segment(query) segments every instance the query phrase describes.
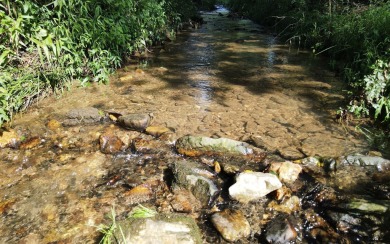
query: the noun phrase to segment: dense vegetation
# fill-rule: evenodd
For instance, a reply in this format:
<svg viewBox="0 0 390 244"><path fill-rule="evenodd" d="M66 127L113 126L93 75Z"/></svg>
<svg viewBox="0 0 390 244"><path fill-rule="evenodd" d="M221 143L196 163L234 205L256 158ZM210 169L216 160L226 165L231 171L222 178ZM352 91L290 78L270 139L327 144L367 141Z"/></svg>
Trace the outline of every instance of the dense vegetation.
<svg viewBox="0 0 390 244"><path fill-rule="evenodd" d="M137 50L144 50L156 41L164 41L167 35L172 36L178 25L196 14L196 8L209 9L213 7L217 0L31 0L0 0L0 125L10 120L13 112L23 109L38 97L64 87L68 81L78 79L83 86L92 81L104 83L108 81L108 75L116 68L120 66L127 57ZM273 27L280 37L290 43L312 49L314 54L329 55L332 67L342 74L350 85L350 101L349 110L360 116L371 116L389 127L390 115L390 84L389 80L390 58L390 1L346 0L222 0L234 11L239 11L261 23Z"/></svg>
<svg viewBox="0 0 390 244"><path fill-rule="evenodd" d="M240 12L261 23L273 27L280 37L290 43L312 49L314 54L329 55L333 67L342 74L350 86L350 101L349 110L360 116L371 116L388 128L390 123L390 9L390 1L349 0L320 0L316 1L306 0L229 0L229 4L232 10Z"/></svg>
<svg viewBox="0 0 390 244"><path fill-rule="evenodd" d="M174 31L182 21L186 21L195 14L197 5L207 9L214 5L214 0L197 1L179 0L0 0L0 126L5 122L10 120L13 112L18 111L26 107L38 97L63 88L70 80L79 79L83 86L92 81L104 83L108 81L108 75L136 50L144 50L150 45L158 41L164 41L167 35L174 36Z"/></svg>

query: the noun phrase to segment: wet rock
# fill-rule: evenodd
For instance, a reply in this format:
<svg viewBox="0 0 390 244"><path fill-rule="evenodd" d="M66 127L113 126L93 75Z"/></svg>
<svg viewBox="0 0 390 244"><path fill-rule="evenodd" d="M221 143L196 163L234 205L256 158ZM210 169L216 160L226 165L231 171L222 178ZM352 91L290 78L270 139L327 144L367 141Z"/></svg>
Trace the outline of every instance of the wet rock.
<svg viewBox="0 0 390 244"><path fill-rule="evenodd" d="M340 240L340 235L331 227L329 223L312 209L307 209L301 214L303 214L303 218L306 220L304 232L304 236L305 234L309 240L320 240L322 244L323 243L338 243L338 240Z"/></svg>
<svg viewBox="0 0 390 244"><path fill-rule="evenodd" d="M41 142L41 139L38 137L32 137L22 142L21 143L19 148L22 149L31 149L38 146Z"/></svg>
<svg viewBox="0 0 390 244"><path fill-rule="evenodd" d="M285 198L279 205L276 201L271 201L268 205L267 207L278 212L281 212L289 214L299 211L301 209L300 206L300 201L299 197L295 196Z"/></svg>
<svg viewBox="0 0 390 244"><path fill-rule="evenodd" d="M116 231L112 240L120 240L124 243L151 244L149 243L170 244L174 243L177 244L201 244L202 242L200 231L195 221L191 218L178 215L160 215L153 218L133 219L116 222L121 227L122 233L118 230Z"/></svg>
<svg viewBox="0 0 390 244"><path fill-rule="evenodd" d="M148 154L155 154L160 153L164 150L162 149L168 149L168 146L162 141L149 138L143 138L139 137L132 140L132 149L137 152L139 153Z"/></svg>
<svg viewBox="0 0 390 244"><path fill-rule="evenodd" d="M220 138L216 139L208 137L187 135L178 139L176 142L176 148L179 153L189 156L215 155L225 155L227 154L245 156L256 160L261 161L265 158L265 153L247 143L233 140L226 138Z"/></svg>
<svg viewBox="0 0 390 244"><path fill-rule="evenodd" d="M350 211L366 213L366 214L373 213L383 214L387 212L388 211L390 206L390 202L386 201L381 201L371 202L365 199L353 199L348 202L348 203L340 205L340 207L344 208Z"/></svg>
<svg viewBox="0 0 390 244"><path fill-rule="evenodd" d="M353 148L353 142L346 141L345 139L336 138L332 136L325 133L318 132L303 140L300 148L305 155L310 156L334 157L337 157L341 155L345 155L349 148ZM329 141L332 141L333 145L332 147L329 147ZM317 150L321 147L321 151Z"/></svg>
<svg viewBox="0 0 390 244"><path fill-rule="evenodd" d="M65 126L73 126L81 124L89 124L99 122L103 117L99 110L95 108L91 107L85 107L87 108L82 108L74 109L68 112L69 113L65 116L68 117L61 123Z"/></svg>
<svg viewBox="0 0 390 244"><path fill-rule="evenodd" d="M263 149L270 153L279 154L281 154L280 149L286 148L290 147L291 142L287 141L284 137L284 135L288 132L284 132L282 128L281 127L281 131L271 137L272 136L252 136L251 135L250 140L255 146ZM272 132L275 133L275 132L276 131Z"/></svg>
<svg viewBox="0 0 390 244"><path fill-rule="evenodd" d="M281 148L277 150L281 157L288 160L294 160L301 159L305 157L306 156L299 151L299 150L294 147L284 147L286 148Z"/></svg>
<svg viewBox="0 0 390 244"><path fill-rule="evenodd" d="M144 183L137 186L127 191L123 194L126 198L126 202L130 204L135 204L149 201L150 200L154 199L158 191L160 191L166 189L166 186L164 182L159 179L155 178L151 178L153 179L150 179Z"/></svg>
<svg viewBox="0 0 390 244"><path fill-rule="evenodd" d="M160 136L159 135L159 140L160 140L172 145L175 143L176 139L177 138L175 134L170 132L166 132L168 133L165 133Z"/></svg>
<svg viewBox="0 0 390 244"><path fill-rule="evenodd" d="M267 195L269 193L282 187L282 183L279 180L276 175L268 173L254 172L244 172L239 174L236 178L236 183L232 185L229 189L229 195L234 199L240 201L238 202L247 203L253 200L255 200Z"/></svg>
<svg viewBox="0 0 390 244"><path fill-rule="evenodd" d="M191 213L198 211L201 207L201 204L190 191L184 189L174 188L173 193L174 191L174 195L171 201L171 205L174 210L178 212Z"/></svg>
<svg viewBox="0 0 390 244"><path fill-rule="evenodd" d="M0 202L0 214L2 215L8 211L16 202L16 199L10 199Z"/></svg>
<svg viewBox="0 0 390 244"><path fill-rule="evenodd" d="M335 224L338 230L342 232L347 233L354 228L360 225L361 223L361 219L354 217L349 214L345 213L339 213L332 211L327 211L327 216L329 216L332 221L336 223Z"/></svg>
<svg viewBox="0 0 390 244"><path fill-rule="evenodd" d="M275 199L279 201L286 197L291 197L292 194L291 189L284 185L283 186L275 191L276 198Z"/></svg>
<svg viewBox="0 0 390 244"><path fill-rule="evenodd" d="M19 137L16 132L15 130L8 130L10 131L6 131L0 132L0 148L10 147L11 146L18 143L19 141Z"/></svg>
<svg viewBox="0 0 390 244"><path fill-rule="evenodd" d="M125 75L119 78L119 80L123 82L127 82L133 79L133 75L131 74L125 74Z"/></svg>
<svg viewBox="0 0 390 244"><path fill-rule="evenodd" d="M60 122L56 120L52 119L49 122L48 120L47 126L50 130L54 130L53 131L58 129L62 126Z"/></svg>
<svg viewBox="0 0 390 244"><path fill-rule="evenodd" d="M125 149L125 144L116 136L111 135L107 134L109 135L101 135L99 139L100 145L100 150L102 153L109 154L114 154L119 152Z"/></svg>
<svg viewBox="0 0 390 244"><path fill-rule="evenodd" d="M358 214L354 213L337 212L332 210L325 211L325 214L327 219L336 227L339 232L347 234L352 237L356 240L361 240L369 243L374 242L378 242L378 240L386 240L385 236L389 234L389 230L385 227L386 225L385 215Z"/></svg>
<svg viewBox="0 0 390 244"><path fill-rule="evenodd" d="M242 212L243 211L230 209L226 209L216 213L211 216L211 221L215 227L225 240L232 242L237 241L241 239L246 238L250 235L250 231L251 231L249 223Z"/></svg>
<svg viewBox="0 0 390 244"><path fill-rule="evenodd" d="M124 195L126 198L126 202L128 202L130 204L135 204L139 203L146 202L154 198L153 190L148 186L146 185L139 185L124 193Z"/></svg>
<svg viewBox="0 0 390 244"><path fill-rule="evenodd" d="M146 133L153 136L158 137L159 137L164 134L172 131L168 128L160 126L150 126L145 129L145 133Z"/></svg>
<svg viewBox="0 0 390 244"><path fill-rule="evenodd" d="M323 184L327 183L326 182L326 178L330 173L335 171L336 167L336 162L335 160L331 158L327 160L322 159L315 157L309 157L296 161L301 164L304 171L315 178L317 178L315 179Z"/></svg>
<svg viewBox="0 0 390 244"><path fill-rule="evenodd" d="M147 114L129 114L121 116L118 119L118 123L124 127L131 130L142 131L144 131L148 126L151 120L151 117Z"/></svg>
<svg viewBox="0 0 390 244"><path fill-rule="evenodd" d="M280 215L270 221L271 222L267 225L266 232L266 240L270 243L274 243L278 244L285 243L289 243L295 240L297 236L297 233L293 225L288 218L283 217L285 216Z"/></svg>
<svg viewBox="0 0 390 244"><path fill-rule="evenodd" d="M190 190L195 197L205 206L212 203L212 202L220 191L215 174L211 172L201 165L193 161L186 161L177 161L172 165L172 169L174 176L176 184L180 187Z"/></svg>
<svg viewBox="0 0 390 244"><path fill-rule="evenodd" d="M288 162L276 163L272 163L270 168L270 172L275 172L277 173L279 178L282 182L289 183L293 183L298 177L302 170L302 168L300 165L287 161Z"/></svg>
<svg viewBox="0 0 390 244"><path fill-rule="evenodd" d="M372 156L354 155L355 156L350 155L352 156L341 157L340 161L341 161L342 164L345 164L359 166L369 166L376 167L378 171L386 171L390 170L390 160L385 159L381 157L376 156Z"/></svg>

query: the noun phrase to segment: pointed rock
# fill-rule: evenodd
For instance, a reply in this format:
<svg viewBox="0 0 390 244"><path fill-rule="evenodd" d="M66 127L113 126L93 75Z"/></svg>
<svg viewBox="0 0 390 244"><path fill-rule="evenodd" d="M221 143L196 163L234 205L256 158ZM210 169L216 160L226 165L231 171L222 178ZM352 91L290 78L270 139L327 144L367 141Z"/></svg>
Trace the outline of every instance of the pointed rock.
<svg viewBox="0 0 390 244"><path fill-rule="evenodd" d="M270 243L290 243L290 242L295 240L297 236L297 233L294 227L290 222L289 220L281 216L279 216L275 218L268 224L266 234L266 240Z"/></svg>
<svg viewBox="0 0 390 244"><path fill-rule="evenodd" d="M279 178L282 182L291 183L293 183L298 177L302 170L302 168L300 165L287 161L286 162L278 163L272 163L271 168L270 166L270 171L276 172L278 174Z"/></svg>
<svg viewBox="0 0 390 244"><path fill-rule="evenodd" d="M201 202L204 207L211 203L214 198L219 194L220 190L217 184L217 179L214 173L210 172L202 165L192 161L183 161L176 161L172 166L172 170L175 178L175 182L178 186L191 191L192 194Z"/></svg>
<svg viewBox="0 0 390 244"><path fill-rule="evenodd" d="M114 154L119 152L123 150L125 146L125 144L116 136L111 135L107 134L109 135L101 135L99 139L100 145L100 149L102 153L109 154Z"/></svg>
<svg viewBox="0 0 390 244"><path fill-rule="evenodd" d="M249 223L242 212L243 211L237 210L226 209L216 213L211 216L211 221L215 227L226 241L232 242L237 241L241 239L246 238L250 235L250 231L251 231Z"/></svg>
<svg viewBox="0 0 390 244"><path fill-rule="evenodd" d="M282 183L279 180L276 175L268 173L254 172L244 172L239 174L236 178L236 183L232 185L229 189L229 195L234 199L240 202L245 203L258 199L265 196L271 192L278 189L282 187Z"/></svg>

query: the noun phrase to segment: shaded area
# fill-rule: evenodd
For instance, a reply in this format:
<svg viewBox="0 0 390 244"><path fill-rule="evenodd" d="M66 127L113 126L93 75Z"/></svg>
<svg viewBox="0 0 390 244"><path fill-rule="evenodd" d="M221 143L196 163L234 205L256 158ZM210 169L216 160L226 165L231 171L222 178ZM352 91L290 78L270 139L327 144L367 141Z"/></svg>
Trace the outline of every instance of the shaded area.
<svg viewBox="0 0 390 244"><path fill-rule="evenodd" d="M295 139L282 146L288 148L282 155L293 158L302 155L313 155L313 150L307 150L301 147L307 138L312 136L314 132L324 131L339 139L346 136L356 137L357 133L350 127L341 126L336 123L336 111L343 105L344 97L342 93L345 87L343 83L338 80L333 73L327 70L324 61L307 53L289 48L278 43L272 35L266 34L261 26L255 24L249 20L230 18L226 9L220 7L217 11L203 14L205 24L199 29L189 31L185 30L178 37L178 42L168 44L166 48L167 52L160 54L153 62L153 67L163 66L166 70L163 74L152 70L153 76L166 82L164 88L181 91L180 95L174 95L169 98L176 100L187 100L189 95L203 111L224 110L228 112L247 110L247 116L267 116L261 120L256 117L254 123L260 126L268 125L270 116L275 125L263 130L250 130L246 130L246 135L264 136L264 132L269 134L273 137L280 137L280 131L287 129ZM352 152L353 145L345 141L343 148ZM307 123L311 123L315 126L307 131L303 125ZM273 146L269 145L263 146L272 152L278 152ZM157 94L162 87L149 90L150 94ZM246 118L243 126L249 122ZM237 120L240 118L228 116ZM238 138L245 136L241 134ZM332 155L331 151L328 156Z"/></svg>
<svg viewBox="0 0 390 244"><path fill-rule="evenodd" d="M150 68L128 66L116 72L107 86L93 85L87 88L72 87L72 92L43 101L15 120L13 129L27 139L22 148L1 148L0 208L2 216L0 242L73 242L96 243L99 236L96 225L110 221L107 215L115 204L118 220L124 220L131 209L139 203L155 209L160 213L173 213L171 197L181 195L173 190L174 173L169 166L184 158L172 148L176 139L188 134L222 137L248 142L267 151L267 162L276 163L289 159L301 159L307 156L336 157L356 152L364 153L369 150L350 124L342 126L333 121L333 109L343 98L339 93L341 84L318 63L305 55L297 54L274 42L273 37L262 33L261 28L245 20L227 18L226 12L204 13L207 22L201 29L182 32L177 41L166 46ZM325 214L321 210L333 210L352 195L366 200L365 192L350 191L348 184L373 192L373 198L388 201L388 175L385 171L371 173L363 167L326 168L327 163L316 161L311 165L305 165L305 171L294 184L285 187L285 199L276 199L273 194L246 206L230 199L227 188L234 183L234 174L227 172L228 167L222 167L224 171L217 174L213 160L232 162L232 158L193 158L196 165L222 183L221 198L214 199L219 209L231 208L242 210L250 223L253 235L241 241L246 244L262 241L268 223L285 217L279 208L293 195L300 198L298 207L289 223L298 222L293 225L302 231L297 239L314 241L316 237L339 241L348 234L336 232L338 226L324 219L334 215ZM167 127L171 134L164 139L121 128L110 115L133 113L149 114L153 119L150 125ZM226 243L210 222L210 209L206 208L190 214L195 218L203 231L205 243ZM79 124L69 127L61 126L73 109L91 107L98 119L94 124ZM102 134L119 142L120 152L113 155L104 154L98 144ZM241 170L264 171L260 164L239 161L243 168L230 166L230 170L237 172ZM380 239L389 232L383 228L389 221L374 212L373 219L378 222ZM373 229L354 235L350 240L362 236L369 241ZM349 230L353 231L361 226L350 226ZM232 29L227 28L234 23L238 25ZM217 22L228 22L225 27ZM377 184L367 184L374 179Z"/></svg>

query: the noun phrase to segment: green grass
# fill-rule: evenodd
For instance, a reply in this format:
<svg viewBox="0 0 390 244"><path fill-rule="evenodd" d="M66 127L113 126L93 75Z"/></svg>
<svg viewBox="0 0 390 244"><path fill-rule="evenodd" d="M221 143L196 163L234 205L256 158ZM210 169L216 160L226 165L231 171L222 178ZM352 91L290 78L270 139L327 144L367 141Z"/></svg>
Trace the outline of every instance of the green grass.
<svg viewBox="0 0 390 244"><path fill-rule="evenodd" d="M350 85L350 97L351 105L347 108L358 116L369 116L386 127L390 127L390 32L390 1L368 1L364 4L360 1L336 1L280 0L259 0L254 2L249 0L231 0L230 5L233 10L243 12L253 19L268 26L278 33L278 37L288 43L311 49L314 55L328 56L333 68L344 77L345 81Z"/></svg>
<svg viewBox="0 0 390 244"><path fill-rule="evenodd" d="M3 123L11 120L13 113L25 108L43 94L49 94L62 87L70 81L79 80L83 86L91 82L107 83L110 75L114 70L122 65L124 58L139 50L143 51L155 42L164 41L167 33L172 33L181 21L187 21L189 17L196 14L195 6L192 1L182 0L173 0L169 1L159 0L95 0L91 1L79 0L2 0L0 4L0 128Z"/></svg>
<svg viewBox="0 0 390 244"><path fill-rule="evenodd" d="M102 244L120 243L125 244L127 243L126 238L123 231L121 226L116 222L116 214L114 206L111 210L110 215L109 217L111 221L109 225L104 224L98 225L97 229L103 236L100 242ZM128 218L149 218L154 217L157 213L156 211L139 204L138 206L134 207L130 213L129 212ZM120 235L121 236L116 236L116 235L119 231Z"/></svg>
<svg viewBox="0 0 390 244"><path fill-rule="evenodd" d="M140 204L132 210L129 215L129 218L147 218L154 217L157 213L156 211L145 207L142 205Z"/></svg>
<svg viewBox="0 0 390 244"><path fill-rule="evenodd" d="M116 214L114 206L111 210L110 217L111 223L108 225L102 224L98 226L98 230L103 236L100 242L102 244L109 244L113 243L113 240L118 240L118 239L114 234L118 229L121 234L121 238L122 242L119 243L125 243L126 241L125 237L122 230L121 226L117 224L116 219Z"/></svg>

